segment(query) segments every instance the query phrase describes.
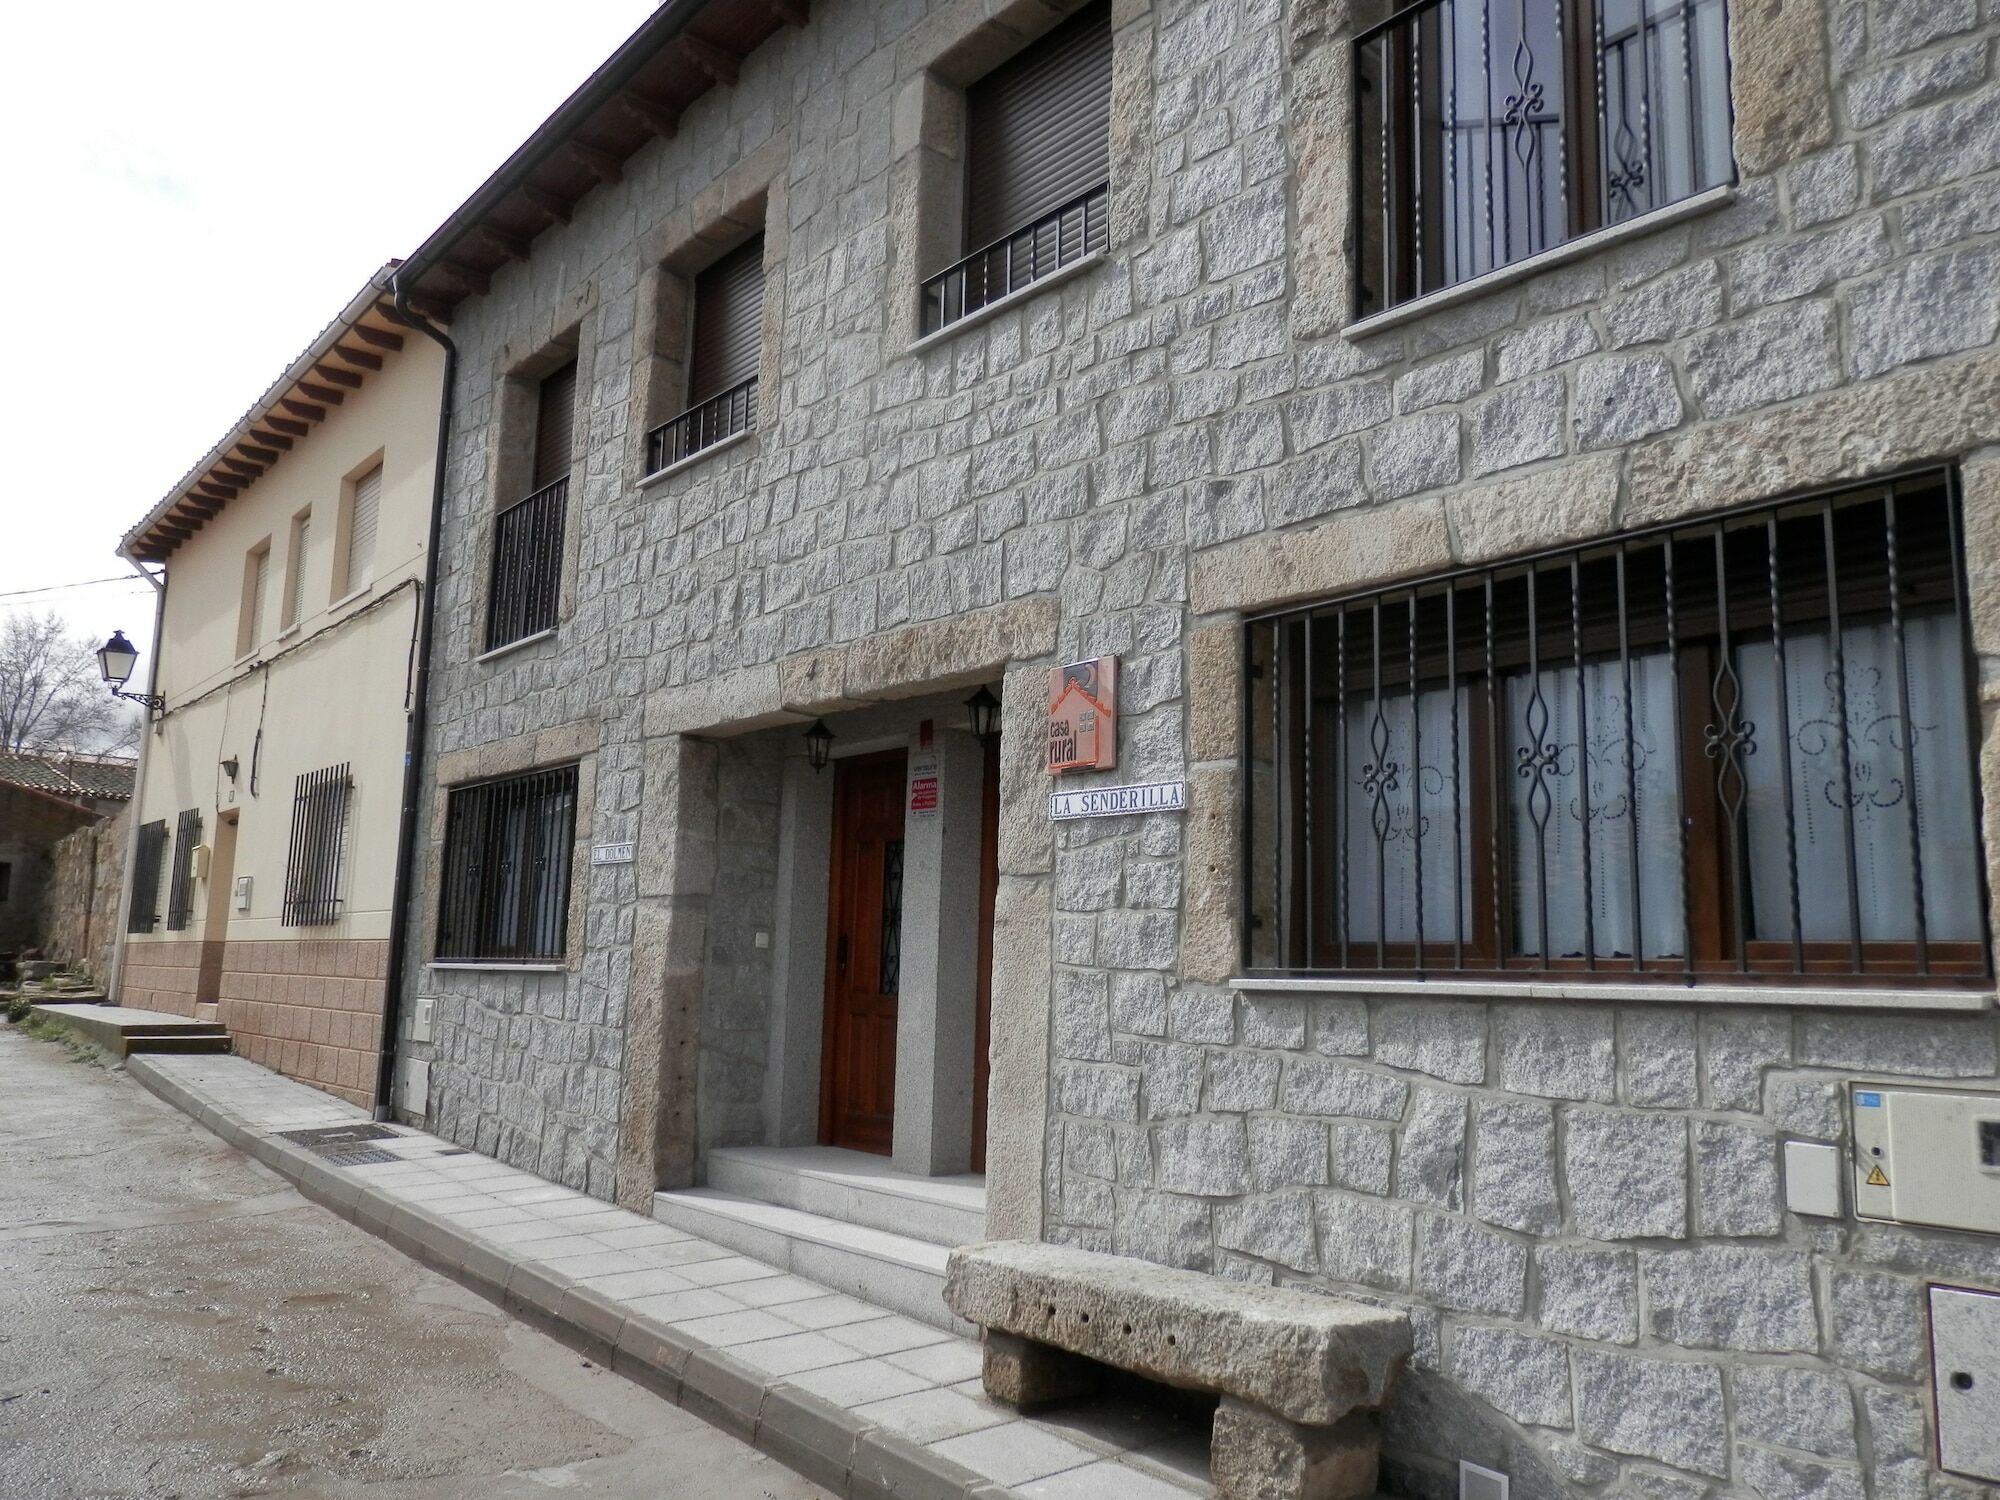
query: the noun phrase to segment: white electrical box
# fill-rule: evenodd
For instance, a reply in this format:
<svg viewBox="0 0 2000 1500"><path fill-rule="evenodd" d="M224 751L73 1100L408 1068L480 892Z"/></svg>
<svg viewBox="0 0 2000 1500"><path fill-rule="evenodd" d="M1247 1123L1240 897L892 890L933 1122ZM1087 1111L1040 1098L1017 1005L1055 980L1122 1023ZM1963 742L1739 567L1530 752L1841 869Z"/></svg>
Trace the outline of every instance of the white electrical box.
<svg viewBox="0 0 2000 1500"><path fill-rule="evenodd" d="M410 1026L410 1041L418 1043L429 1043L433 1040L434 1022L434 997L420 996L414 998Z"/></svg>
<svg viewBox="0 0 2000 1500"><path fill-rule="evenodd" d="M2000 1294L1932 1285L1929 1292L1934 1397L1936 1406L1939 1466L1944 1470L1985 1480L2000 1480Z"/></svg>
<svg viewBox="0 0 2000 1500"><path fill-rule="evenodd" d="M203 843L195 846L192 852L192 874L195 879L205 881L209 878L212 856L212 848L209 844Z"/></svg>
<svg viewBox="0 0 2000 1500"><path fill-rule="evenodd" d="M251 910L253 881L253 877L246 875L236 878L234 885L235 910L240 913L246 913Z"/></svg>
<svg viewBox="0 0 2000 1500"><path fill-rule="evenodd" d="M1852 1171L1854 1209L1858 1217L2000 1234L2000 1093L1854 1082L1849 1086L1855 1150Z"/></svg>
<svg viewBox="0 0 2000 1500"><path fill-rule="evenodd" d="M1784 1188L1786 1207L1791 1213L1823 1217L1841 1217L1843 1210L1841 1183L1844 1162L1839 1148L1822 1143L1788 1140L1783 1147Z"/></svg>

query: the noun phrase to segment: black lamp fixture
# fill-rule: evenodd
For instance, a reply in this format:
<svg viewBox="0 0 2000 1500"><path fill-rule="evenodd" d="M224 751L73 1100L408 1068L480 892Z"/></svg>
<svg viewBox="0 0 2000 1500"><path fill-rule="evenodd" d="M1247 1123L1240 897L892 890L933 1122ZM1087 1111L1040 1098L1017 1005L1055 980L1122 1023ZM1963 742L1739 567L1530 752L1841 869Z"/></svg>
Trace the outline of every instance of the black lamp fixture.
<svg viewBox="0 0 2000 1500"><path fill-rule="evenodd" d="M119 630L113 635L97 653L102 676L114 697L139 703L155 712L163 712L165 701L161 696L126 692L123 685L130 679L139 654Z"/></svg>
<svg viewBox="0 0 2000 1500"><path fill-rule="evenodd" d="M237 756L231 755L220 763L222 769L228 776L232 782L237 781L240 765Z"/></svg>
<svg viewBox="0 0 2000 1500"><path fill-rule="evenodd" d="M982 742L990 741L999 734L1001 702L990 690L988 686L982 684L973 695L966 700L964 705L968 712L970 730Z"/></svg>
<svg viewBox="0 0 2000 1500"><path fill-rule="evenodd" d="M831 746L834 736L821 719L816 721L805 733L808 761L815 773L823 770L830 760Z"/></svg>

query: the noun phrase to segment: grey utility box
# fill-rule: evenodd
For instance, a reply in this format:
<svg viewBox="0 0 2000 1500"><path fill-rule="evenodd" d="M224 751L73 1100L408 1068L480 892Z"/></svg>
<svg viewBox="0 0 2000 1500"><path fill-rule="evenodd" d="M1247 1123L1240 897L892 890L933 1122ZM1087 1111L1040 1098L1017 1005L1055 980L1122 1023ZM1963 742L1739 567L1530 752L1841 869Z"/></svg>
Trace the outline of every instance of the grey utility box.
<svg viewBox="0 0 2000 1500"><path fill-rule="evenodd" d="M1940 1467L1948 1471L1990 1481L2000 1480L2000 1294L1934 1285L1929 1290L1933 1372Z"/></svg>
<svg viewBox="0 0 2000 1500"><path fill-rule="evenodd" d="M1850 1085L1854 1141L1853 1202L1857 1217L2000 1234L2000 1093L1855 1082Z"/></svg>

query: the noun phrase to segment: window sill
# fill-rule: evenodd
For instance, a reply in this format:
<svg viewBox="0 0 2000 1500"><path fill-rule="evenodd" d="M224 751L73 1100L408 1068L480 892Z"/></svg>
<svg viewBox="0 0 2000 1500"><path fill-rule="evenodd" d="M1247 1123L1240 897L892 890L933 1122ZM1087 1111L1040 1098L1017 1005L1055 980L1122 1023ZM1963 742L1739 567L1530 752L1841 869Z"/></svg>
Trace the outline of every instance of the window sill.
<svg viewBox="0 0 2000 1500"><path fill-rule="evenodd" d="M1736 200L1735 184L1723 184L1634 219L1593 232L1453 286L1440 289L1347 325L1342 331L1343 338L1358 339L1394 328L1518 283L1558 266L1594 255L1610 247L1722 208Z"/></svg>
<svg viewBox="0 0 2000 1500"><path fill-rule="evenodd" d="M567 963L488 961L431 961L426 967L435 971L562 973L567 971Z"/></svg>
<svg viewBox="0 0 2000 1500"><path fill-rule="evenodd" d="M637 487L643 491L746 441L755 435L756 428L751 427L713 442L677 461L640 478Z"/></svg>
<svg viewBox="0 0 2000 1500"><path fill-rule="evenodd" d="M489 662L536 643L554 637L557 632L555 626L545 630L536 632L487 651L473 658L474 663Z"/></svg>
<svg viewBox="0 0 2000 1500"><path fill-rule="evenodd" d="M373 592L374 585L372 579L341 597L330 602L328 612L338 611L368 596Z"/></svg>
<svg viewBox="0 0 2000 1500"><path fill-rule="evenodd" d="M1109 252L1098 250L1060 267L935 331L919 338L907 346L905 355L917 355L948 342L957 336L1014 308L1038 295L1078 277L1106 261Z"/></svg>
<svg viewBox="0 0 2000 1500"><path fill-rule="evenodd" d="M1586 982L1383 978L1238 978L1229 981L1229 987L1240 992L1287 994L1356 994L1403 998L1419 995L1490 1000L1547 1000L1747 1006L1767 1008L1963 1012L1983 1012L1993 1009L1996 997L1991 991L1940 989L1877 989L1775 985L1686 984L1667 980L1651 983Z"/></svg>
<svg viewBox="0 0 2000 1500"><path fill-rule="evenodd" d="M300 633L304 622L296 622L282 629L275 638L275 642L284 642Z"/></svg>

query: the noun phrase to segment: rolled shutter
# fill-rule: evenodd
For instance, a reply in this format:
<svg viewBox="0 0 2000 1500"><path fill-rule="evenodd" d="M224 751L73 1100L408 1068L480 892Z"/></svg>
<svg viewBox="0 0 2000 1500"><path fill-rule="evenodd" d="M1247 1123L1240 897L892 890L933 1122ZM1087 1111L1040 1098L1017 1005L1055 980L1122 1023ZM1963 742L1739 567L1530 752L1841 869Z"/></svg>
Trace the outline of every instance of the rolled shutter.
<svg viewBox="0 0 2000 1500"><path fill-rule="evenodd" d="M346 584L346 591L350 592L363 586L372 579L383 475L380 465L356 481L352 498Z"/></svg>
<svg viewBox="0 0 2000 1500"><path fill-rule="evenodd" d="M543 379L539 389L534 470L531 492L538 491L569 474L572 464L572 439L575 411L576 365L573 361Z"/></svg>
<svg viewBox="0 0 2000 1500"><path fill-rule="evenodd" d="M970 253L1022 228L1108 180L1112 33L1109 0L1098 0L972 86L967 95L967 187L965 249Z"/></svg>
<svg viewBox="0 0 2000 1500"><path fill-rule="evenodd" d="M688 404L693 407L756 376L760 357L764 294L764 241L761 234L729 254L696 277L693 342Z"/></svg>
<svg viewBox="0 0 2000 1500"><path fill-rule="evenodd" d="M268 546L258 552L254 561L252 583L243 650L253 649L261 643L264 628L270 563L270 551Z"/></svg>
<svg viewBox="0 0 2000 1500"><path fill-rule="evenodd" d="M294 526L292 555L289 561L288 584L284 623L289 628L303 617L306 597L305 588L305 576L310 557L311 523L308 517L298 521Z"/></svg>

